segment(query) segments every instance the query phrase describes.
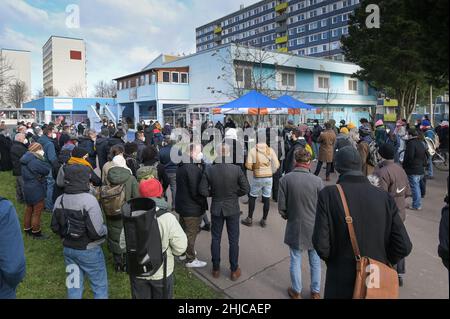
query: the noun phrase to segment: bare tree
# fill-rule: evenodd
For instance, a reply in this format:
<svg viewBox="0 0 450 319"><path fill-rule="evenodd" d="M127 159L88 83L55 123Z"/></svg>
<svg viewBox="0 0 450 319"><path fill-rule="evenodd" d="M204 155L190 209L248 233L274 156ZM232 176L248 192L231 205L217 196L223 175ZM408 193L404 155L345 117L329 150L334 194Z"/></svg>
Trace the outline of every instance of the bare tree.
<svg viewBox="0 0 450 319"><path fill-rule="evenodd" d="M6 95L6 101L16 108L21 108L23 103L28 97L28 92L26 84L22 81L16 80L8 86L8 89Z"/></svg>
<svg viewBox="0 0 450 319"><path fill-rule="evenodd" d="M291 56L286 54L284 55L254 47L235 44L227 49L224 56L217 50L212 55L217 57L219 63L223 66L217 79L225 82L227 87L226 91L217 90L213 87L206 88L213 94L218 94L233 99L240 97L250 90L255 90L268 96L273 97L280 94L277 87L273 87L273 83L277 83L278 65L284 65L290 60ZM269 65L274 67L266 68Z"/></svg>
<svg viewBox="0 0 450 319"><path fill-rule="evenodd" d="M7 101L6 100L7 93L9 88L8 87L11 82L13 79L11 72L13 69L11 64L7 58L2 54L0 54L0 107L5 106Z"/></svg>
<svg viewBox="0 0 450 319"><path fill-rule="evenodd" d="M52 87L47 87L49 88L45 88L42 93L43 93L43 96L47 96L52 97L59 96L59 91L56 89Z"/></svg>
<svg viewBox="0 0 450 319"><path fill-rule="evenodd" d="M97 84L95 84L95 91L94 96L96 97L113 98L117 96L117 87L115 83L113 82L102 81L104 80L97 82Z"/></svg>
<svg viewBox="0 0 450 319"><path fill-rule="evenodd" d="M66 91L68 92L66 92L69 97L77 98L81 98L86 97L85 90L84 86L81 84L75 84Z"/></svg>

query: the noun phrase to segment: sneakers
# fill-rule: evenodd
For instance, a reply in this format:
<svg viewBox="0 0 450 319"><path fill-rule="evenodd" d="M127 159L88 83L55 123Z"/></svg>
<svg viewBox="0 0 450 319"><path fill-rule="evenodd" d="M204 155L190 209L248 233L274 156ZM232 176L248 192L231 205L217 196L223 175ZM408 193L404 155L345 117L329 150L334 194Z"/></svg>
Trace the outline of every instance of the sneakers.
<svg viewBox="0 0 450 319"><path fill-rule="evenodd" d="M185 261L186 259L186 255L185 254L180 256L177 258L181 261Z"/></svg>
<svg viewBox="0 0 450 319"><path fill-rule="evenodd" d="M206 266L207 264L207 262L201 261L197 259L195 259L195 260L189 263L187 263L184 265L188 268L201 268Z"/></svg>
<svg viewBox="0 0 450 319"><path fill-rule="evenodd" d="M32 236L32 229L24 229L24 232L26 236Z"/></svg>
<svg viewBox="0 0 450 319"><path fill-rule="evenodd" d="M205 224L202 228L201 226L201 230L209 232L211 231L211 225L209 224Z"/></svg>
<svg viewBox="0 0 450 319"><path fill-rule="evenodd" d="M262 219L260 222L260 226L263 228L266 228L267 224L266 220Z"/></svg>
<svg viewBox="0 0 450 319"><path fill-rule="evenodd" d="M252 225L252 218L247 217L247 218L241 221L242 224L248 227L251 227Z"/></svg>
<svg viewBox="0 0 450 319"><path fill-rule="evenodd" d="M408 208L406 209L417 211L422 211L422 207L420 207L416 208L411 205L406 207Z"/></svg>

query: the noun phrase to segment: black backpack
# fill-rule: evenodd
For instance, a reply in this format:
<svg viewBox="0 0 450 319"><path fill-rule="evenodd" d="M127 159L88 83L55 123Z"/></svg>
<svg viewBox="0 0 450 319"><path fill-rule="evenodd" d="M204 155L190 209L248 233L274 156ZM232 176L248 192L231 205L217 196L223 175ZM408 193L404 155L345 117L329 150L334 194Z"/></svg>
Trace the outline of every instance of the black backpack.
<svg viewBox="0 0 450 319"><path fill-rule="evenodd" d="M127 263L127 271L131 276L144 277L153 276L164 264L163 288L163 295L166 296L167 259L166 252L162 251L161 235L159 229L157 218L168 212L162 211L157 214L155 202L151 199L147 198L136 198L129 201L123 205L122 210L123 225L125 234Z"/></svg>

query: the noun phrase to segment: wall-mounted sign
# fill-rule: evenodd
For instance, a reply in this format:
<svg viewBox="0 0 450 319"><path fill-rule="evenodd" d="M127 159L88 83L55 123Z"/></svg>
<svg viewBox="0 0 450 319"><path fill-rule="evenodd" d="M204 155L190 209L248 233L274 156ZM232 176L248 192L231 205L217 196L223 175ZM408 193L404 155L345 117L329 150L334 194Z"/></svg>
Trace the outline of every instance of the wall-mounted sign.
<svg viewBox="0 0 450 319"><path fill-rule="evenodd" d="M53 110L73 110L73 100L71 99L54 99L53 102Z"/></svg>

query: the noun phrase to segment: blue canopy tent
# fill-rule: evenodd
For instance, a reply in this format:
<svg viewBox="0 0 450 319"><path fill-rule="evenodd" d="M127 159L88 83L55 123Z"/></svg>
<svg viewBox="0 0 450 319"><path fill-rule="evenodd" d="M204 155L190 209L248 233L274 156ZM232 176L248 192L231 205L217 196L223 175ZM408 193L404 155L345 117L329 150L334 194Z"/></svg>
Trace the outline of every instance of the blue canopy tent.
<svg viewBox="0 0 450 319"><path fill-rule="evenodd" d="M312 106L307 104L288 95L284 95L277 99L277 101L282 103L288 106L289 108L296 109L314 110L316 109Z"/></svg>
<svg viewBox="0 0 450 319"><path fill-rule="evenodd" d="M213 110L214 114L238 114L257 115L280 114L289 114L289 107L279 101L270 99L270 98L256 91L252 91L237 99L222 106L218 107Z"/></svg>

